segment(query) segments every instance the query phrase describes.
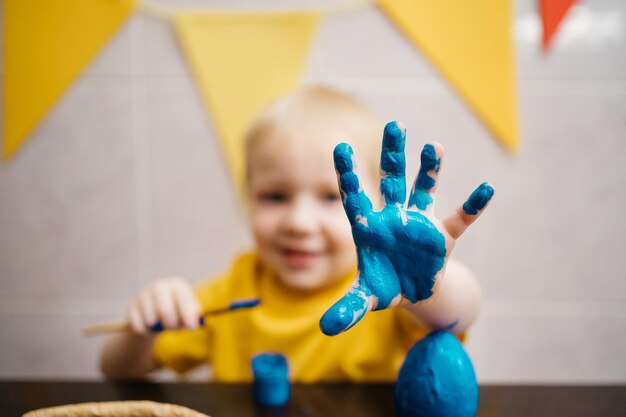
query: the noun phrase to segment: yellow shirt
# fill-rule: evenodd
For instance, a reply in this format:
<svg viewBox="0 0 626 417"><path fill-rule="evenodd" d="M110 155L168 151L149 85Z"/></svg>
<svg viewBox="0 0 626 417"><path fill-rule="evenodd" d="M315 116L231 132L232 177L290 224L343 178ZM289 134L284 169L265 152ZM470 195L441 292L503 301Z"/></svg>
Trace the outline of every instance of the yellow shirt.
<svg viewBox="0 0 626 417"><path fill-rule="evenodd" d="M238 258L229 273L197 288L197 295L204 310L223 307L236 300L260 297L261 305L251 309L245 309L207 318L205 326L199 329L160 333L155 343L154 356L162 364L180 373L207 362L212 366L215 380L222 382L243 382L252 381L251 358L261 352L279 352L286 356L289 364L291 382L341 381L395 381L408 349L426 333L403 308L396 308L369 313L351 329L344 333L331 337L324 335L319 328L319 321L324 312L348 290L354 279L354 272L327 288L305 294L294 292L282 286L273 273L261 265L256 255L247 254Z"/></svg>

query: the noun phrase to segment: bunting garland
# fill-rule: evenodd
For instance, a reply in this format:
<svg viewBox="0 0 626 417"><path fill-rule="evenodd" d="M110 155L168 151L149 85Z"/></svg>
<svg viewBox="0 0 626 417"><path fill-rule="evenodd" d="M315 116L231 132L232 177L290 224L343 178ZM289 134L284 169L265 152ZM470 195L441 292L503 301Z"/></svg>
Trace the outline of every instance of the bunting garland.
<svg viewBox="0 0 626 417"><path fill-rule="evenodd" d="M5 67L4 82L4 133L3 156L7 160L16 152L31 132L64 92L81 73L127 18L134 7L135 0L4 0L4 63Z"/></svg>
<svg viewBox="0 0 626 417"><path fill-rule="evenodd" d="M242 186L244 177L243 143L245 131L255 115L274 98L296 87L308 57L308 46L321 17L315 12L291 13L246 13L178 12L174 19L178 35L187 59L197 81L211 117L236 184Z"/></svg>
<svg viewBox="0 0 626 417"><path fill-rule="evenodd" d="M296 87L306 64L309 45L322 18L328 14L314 11L275 13L192 11L172 12L143 0L140 4L143 11L172 21L185 57L194 75L236 184L241 185L243 180L242 142L245 129L258 111L276 97ZM6 160L15 153L52 106L135 9L135 0L5 0L4 5L5 72L4 83L4 134L3 155ZM511 32L511 0L493 2L489 0L435 2L424 0L364 0L335 8L335 14L346 13L358 6L365 7L376 4L431 61L454 87L504 146L511 150L518 149L518 141ZM540 0L545 27L544 46L548 45L560 20L575 0Z"/></svg>
<svg viewBox="0 0 626 417"><path fill-rule="evenodd" d="M541 17L543 29L542 40L542 44L544 51L548 50L561 23L572 6L576 4L578 0L539 0L539 9Z"/></svg>
<svg viewBox="0 0 626 417"><path fill-rule="evenodd" d="M500 142L510 150L515 151L519 148L514 76L513 50L511 34L512 11L510 1L476 0L472 1L458 0L449 0L444 2L425 0L379 0L378 5L418 48L423 52L460 94Z"/></svg>

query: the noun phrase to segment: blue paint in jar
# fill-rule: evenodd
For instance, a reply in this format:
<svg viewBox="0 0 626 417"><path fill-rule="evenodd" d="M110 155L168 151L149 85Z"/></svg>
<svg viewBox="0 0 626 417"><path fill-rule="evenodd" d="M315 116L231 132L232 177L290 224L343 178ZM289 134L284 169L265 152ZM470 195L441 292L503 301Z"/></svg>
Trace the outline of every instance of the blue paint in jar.
<svg viewBox="0 0 626 417"><path fill-rule="evenodd" d="M479 389L472 363L457 337L446 331L435 331L416 343L408 353L400 371L394 394L398 417L475 417L478 407Z"/></svg>
<svg viewBox="0 0 626 417"><path fill-rule="evenodd" d="M485 182L480 185L470 196L467 201L463 205L463 209L466 214L475 215L486 206L486 205L491 199L494 193L494 189L489 184Z"/></svg>
<svg viewBox="0 0 626 417"><path fill-rule="evenodd" d="M254 394L255 400L259 405L269 407L280 407L284 405L288 402L290 395L290 388L288 362L282 354L278 353L263 353L255 356L251 362L254 379Z"/></svg>

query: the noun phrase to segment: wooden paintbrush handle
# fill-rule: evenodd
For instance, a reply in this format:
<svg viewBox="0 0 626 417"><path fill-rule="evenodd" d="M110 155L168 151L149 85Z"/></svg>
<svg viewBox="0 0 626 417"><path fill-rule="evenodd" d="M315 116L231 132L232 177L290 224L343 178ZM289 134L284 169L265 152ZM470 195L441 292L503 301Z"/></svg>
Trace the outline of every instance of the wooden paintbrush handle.
<svg viewBox="0 0 626 417"><path fill-rule="evenodd" d="M116 332L125 331L129 330L130 326L129 322L125 321L115 321L113 322L102 323L86 327L82 329L83 334L87 336L97 335Z"/></svg>
<svg viewBox="0 0 626 417"><path fill-rule="evenodd" d="M203 326L205 322L205 317L212 316L255 307L260 304L260 299L249 299L233 302L228 306L205 311L202 316L199 317L199 325ZM114 322L102 323L83 328L83 334L87 336L97 335L123 331L127 331L131 329L130 323L127 321L116 321ZM164 326L160 321L151 326L151 332L159 332L164 330Z"/></svg>

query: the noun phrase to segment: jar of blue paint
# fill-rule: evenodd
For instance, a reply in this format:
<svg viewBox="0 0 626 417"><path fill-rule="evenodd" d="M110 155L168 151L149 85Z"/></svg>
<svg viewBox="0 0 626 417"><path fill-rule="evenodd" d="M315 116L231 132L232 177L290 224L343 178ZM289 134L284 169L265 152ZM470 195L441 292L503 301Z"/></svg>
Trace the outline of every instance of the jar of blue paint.
<svg viewBox="0 0 626 417"><path fill-rule="evenodd" d="M254 379L254 394L256 402L260 405L268 407L279 407L284 405L288 402L290 395L290 388L288 364L286 359L281 353L261 353L252 358L252 367Z"/></svg>

